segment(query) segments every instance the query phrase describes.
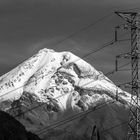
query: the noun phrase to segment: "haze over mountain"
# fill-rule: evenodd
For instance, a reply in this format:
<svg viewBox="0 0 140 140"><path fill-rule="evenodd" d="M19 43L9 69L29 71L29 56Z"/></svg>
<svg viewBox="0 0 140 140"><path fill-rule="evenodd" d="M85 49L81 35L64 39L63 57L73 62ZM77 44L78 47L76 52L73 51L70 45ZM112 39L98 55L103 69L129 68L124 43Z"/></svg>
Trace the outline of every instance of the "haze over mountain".
<svg viewBox="0 0 140 140"><path fill-rule="evenodd" d="M124 139L126 135L127 129L127 125L129 109L131 98L130 94L122 90L118 87L101 72L96 70L95 68L80 58L69 52L57 52L45 48L41 50L36 54L12 70L1 77L0 78L0 109L8 113L13 116L17 119L25 126L27 130L31 131L37 134L42 138L47 140L53 138L58 140L61 139L71 139L69 140L78 139L90 139L92 131L94 131L93 139L110 140L117 140ZM76 118L77 114L84 112L85 110L86 114L82 114ZM118 127L113 128L117 125Z"/></svg>

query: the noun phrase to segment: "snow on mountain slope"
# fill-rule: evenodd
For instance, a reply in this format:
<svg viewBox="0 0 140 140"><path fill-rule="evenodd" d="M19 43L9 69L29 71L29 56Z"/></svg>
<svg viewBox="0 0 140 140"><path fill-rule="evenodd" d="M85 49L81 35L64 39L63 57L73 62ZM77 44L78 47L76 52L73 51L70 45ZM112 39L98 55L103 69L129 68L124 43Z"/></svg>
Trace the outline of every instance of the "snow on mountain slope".
<svg viewBox="0 0 140 140"><path fill-rule="evenodd" d="M2 100L9 99L16 99L20 97L23 91L23 88L18 88L24 85L32 75L42 67L47 60L46 54L45 51L40 51L38 54L32 57L11 71L0 78L0 91L2 99ZM12 92L9 91L13 91L14 92ZM9 93L7 92L11 92L10 93ZM6 94L7 93L9 94Z"/></svg>
<svg viewBox="0 0 140 140"><path fill-rule="evenodd" d="M80 58L69 52L56 52L52 50L46 49L41 50L35 55L24 62L8 73L0 77L0 109L5 111L14 116L21 114L25 114L17 119L24 124L28 130L36 131L50 124L55 121L58 121L70 115L67 114L75 114L76 111L81 112L97 106L107 101L117 101L113 107L107 103L107 109L105 109L102 114L99 110L98 112L99 116L97 115L93 115L89 116L92 121L96 124L98 124L99 129L102 129L102 125L106 128L108 124L110 126L117 122L122 122L122 120L126 120L127 113L122 116L121 117L119 113L116 108L121 112L126 111L130 104L131 95L124 91L119 88L101 72L97 71L96 69L86 62ZM110 138L116 137L113 133L108 136L105 140L110 140L107 138L112 137ZM107 118L112 120L115 122L110 123ZM72 123L72 127L76 127L74 123ZM85 128L80 130L85 132ZM113 112L113 115L109 114ZM80 123L81 120L77 121Z"/></svg>
<svg viewBox="0 0 140 140"><path fill-rule="evenodd" d="M115 93L118 92L118 94L123 92L124 94L125 95L120 95L121 98L129 102L130 100L130 95L117 87L106 77L100 72L96 70L90 65L83 60L74 55L69 52L65 52L59 53L53 51L53 50L44 49L40 51L35 55L21 64L11 71L0 78L0 94L1 100L8 100L6 99L14 100L18 99L22 95L23 91L34 93L38 97L40 101L45 101L44 96L40 93L44 90L49 87L56 86L54 82L54 78L52 78L57 71L64 73L70 74L72 79L73 80L75 85L80 87L89 89L106 90L110 92L110 96L116 97ZM55 93L54 98L61 94L60 92ZM69 88L71 88L71 85L69 85Z"/></svg>

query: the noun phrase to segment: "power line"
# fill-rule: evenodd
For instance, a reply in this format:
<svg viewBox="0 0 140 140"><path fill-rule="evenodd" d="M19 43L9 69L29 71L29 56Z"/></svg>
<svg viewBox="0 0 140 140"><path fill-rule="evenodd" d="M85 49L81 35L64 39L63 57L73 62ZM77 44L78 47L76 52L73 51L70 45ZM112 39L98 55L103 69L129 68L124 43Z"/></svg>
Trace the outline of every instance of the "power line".
<svg viewBox="0 0 140 140"><path fill-rule="evenodd" d="M95 106L95 108L90 109L86 111L79 113L78 113L75 115L69 117L64 120L60 121L46 127L41 130L34 132L38 135L42 135L40 134L46 133L47 130L52 129L59 127L63 125L79 118L83 116L93 112L106 106L108 102L110 104L117 102L116 101L112 101L112 103L110 100L98 106ZM109 131L111 129L113 129L120 126L121 125L128 123L128 121L125 121L125 122L118 124L110 128L103 130L102 133Z"/></svg>
<svg viewBox="0 0 140 140"><path fill-rule="evenodd" d="M74 61L75 62L80 61L78 60L83 59L87 57L92 54L96 53L102 50L107 47L111 46L118 42L119 42L119 40L116 42L113 38L112 40L107 42L108 43L105 43L100 47L94 50L91 50L90 52L86 54ZM125 33L119 36L121 36L121 37L129 33L130 32L127 32Z"/></svg>
<svg viewBox="0 0 140 140"><path fill-rule="evenodd" d="M105 19L109 17L114 13L111 12L106 15L100 18L88 25L75 32L74 32L63 39L59 41L55 44L53 46L59 45L60 44L66 40L73 37L74 36L75 36L80 33L94 26Z"/></svg>
<svg viewBox="0 0 140 140"><path fill-rule="evenodd" d="M14 117L18 117L32 111L33 110L43 106L47 103L51 102L50 101L46 101L48 102L42 103L36 106L25 111L17 114L18 115L12 116ZM55 98L51 99L54 100L59 99L60 98L68 94L69 94L71 93L67 93L60 95Z"/></svg>
<svg viewBox="0 0 140 140"><path fill-rule="evenodd" d="M117 124L109 128L102 131L101 132L101 133L105 133L115 128L119 127L128 123L128 121L124 121L124 122Z"/></svg>
<svg viewBox="0 0 140 140"><path fill-rule="evenodd" d="M109 17L114 13L111 12L98 19L92 23L86 26L75 32L74 32L63 39L59 41L55 44L53 46L59 45L60 44L66 40L73 37L74 36L75 36L80 33L94 26L105 19ZM131 8L130 10L140 9L140 7L138 8L139 7L135 8ZM124 41L126 41L131 39L127 39ZM120 41L122 41L121 39Z"/></svg>
<svg viewBox="0 0 140 140"><path fill-rule="evenodd" d="M110 104L117 102L115 101L111 101L113 102L108 101L98 106L96 106L96 107L83 112L78 113L75 115L69 117L64 120L60 121L57 122L50 125L46 127L41 130L34 132L38 135L42 135L40 134L46 133L47 130L52 129L59 127L63 125L79 118L83 116L93 112L106 106L108 102ZM129 122L127 121L123 122L119 124L115 125L114 126L109 128L102 131L101 133L104 133L110 130L125 124Z"/></svg>
<svg viewBox="0 0 140 140"><path fill-rule="evenodd" d="M124 121L124 122L117 124L107 129L102 130L100 133L105 133L115 128L119 127L128 123L128 121ZM47 133L46 132L47 130L44 132L44 131L39 134L39 135L43 133ZM89 113L91 113L90 111ZM49 130L49 129L48 128L48 130Z"/></svg>
<svg viewBox="0 0 140 140"><path fill-rule="evenodd" d="M114 70L112 71L111 71L105 74L107 76L115 73L116 72L118 71ZM122 68L130 64L132 62L128 62L128 63L122 65L117 68Z"/></svg>
<svg viewBox="0 0 140 140"><path fill-rule="evenodd" d="M68 118L61 121L59 121L54 124L50 125L46 127L41 130L34 132L37 133L39 135L43 133L45 132L43 131L47 132L45 131L51 128L55 128L65 124L74 120L88 114L99 109L101 109L101 108L106 106L108 102L109 104L109 102L113 103L117 101L113 101L111 102L110 100L100 105L96 106L95 107L83 112L78 113L75 115L73 115L69 117Z"/></svg>
<svg viewBox="0 0 140 140"><path fill-rule="evenodd" d="M128 69L130 68L126 69L121 69L116 71L131 71L133 69ZM137 69L140 70L140 68Z"/></svg>
<svg viewBox="0 0 140 140"><path fill-rule="evenodd" d="M129 121L125 121L121 123L120 123L108 128L101 131L100 133L102 134L108 132L113 129L127 124L128 122ZM65 133L66 132L70 134L72 134L72 132L70 132L65 129ZM48 130L49 130L49 129L48 128Z"/></svg>

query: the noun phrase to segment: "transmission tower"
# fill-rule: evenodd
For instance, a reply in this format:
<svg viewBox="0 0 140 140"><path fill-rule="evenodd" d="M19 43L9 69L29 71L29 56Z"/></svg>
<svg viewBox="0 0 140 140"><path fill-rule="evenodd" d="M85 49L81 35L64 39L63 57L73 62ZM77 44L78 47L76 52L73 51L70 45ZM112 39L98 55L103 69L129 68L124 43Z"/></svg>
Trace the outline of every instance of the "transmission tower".
<svg viewBox="0 0 140 140"><path fill-rule="evenodd" d="M115 12L117 15L124 19L126 24L125 24L124 28L129 28L131 31L131 51L123 54L118 55L116 61L116 65L117 65L117 59L120 58L130 58L131 60L131 67L132 71L131 78L132 76L131 86L132 94L131 92L131 97L130 114L129 118L128 127L127 140L140 140L140 109L139 104L140 104L139 100L140 96L139 87L139 81L138 64L139 57L140 39L140 14L139 14L135 12ZM115 36L117 36L117 32L115 32ZM117 25L116 31L119 27ZM116 70L117 70L117 66L116 66ZM118 38L116 37L115 37L116 39Z"/></svg>

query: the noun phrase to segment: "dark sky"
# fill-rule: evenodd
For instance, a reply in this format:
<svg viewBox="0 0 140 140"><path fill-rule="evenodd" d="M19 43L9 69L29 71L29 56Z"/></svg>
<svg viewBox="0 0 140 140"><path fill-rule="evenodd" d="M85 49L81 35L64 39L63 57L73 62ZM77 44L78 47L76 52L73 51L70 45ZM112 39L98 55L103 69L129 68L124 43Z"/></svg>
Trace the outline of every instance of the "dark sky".
<svg viewBox="0 0 140 140"><path fill-rule="evenodd" d="M140 8L140 0L0 0L0 75L4 74L34 54L39 50L43 48L49 48L53 49L57 51L70 51L77 55L81 57L95 49L99 48L105 43L113 39L114 37L114 27L120 24L124 21L113 13L113 12L117 10L122 10L134 8ZM120 53L127 51L129 51L130 47L129 42L123 42L107 48L84 59L91 64L97 69L106 73L114 69L115 60L115 56ZM73 33L78 31L82 28L94 22L104 16L110 13L112 11L112 15L90 28L66 40L59 45L55 45L58 41L63 39ZM108 77L116 83L124 82L129 79L129 73L125 71L126 72L119 72L110 76ZM129 61L120 61L120 65L125 63ZM129 34L122 37L123 38L128 38ZM120 31L120 35L126 32L124 31ZM139 12L139 9L135 10Z"/></svg>

